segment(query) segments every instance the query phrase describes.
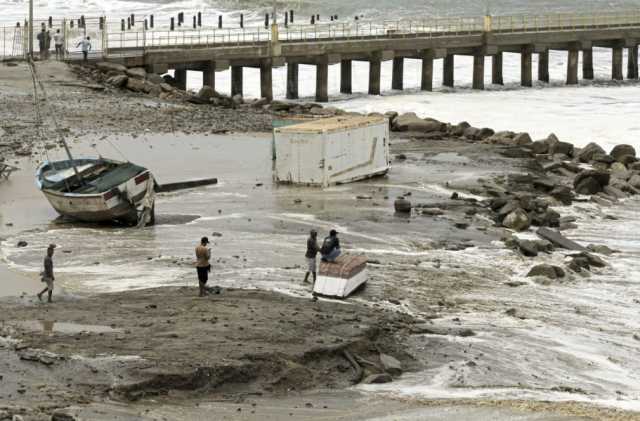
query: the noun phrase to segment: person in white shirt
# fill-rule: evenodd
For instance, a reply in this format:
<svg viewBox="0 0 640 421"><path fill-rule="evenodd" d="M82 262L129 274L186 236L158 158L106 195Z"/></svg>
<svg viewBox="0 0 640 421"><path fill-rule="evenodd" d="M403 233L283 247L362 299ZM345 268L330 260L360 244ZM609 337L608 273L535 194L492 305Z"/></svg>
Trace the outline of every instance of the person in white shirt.
<svg viewBox="0 0 640 421"><path fill-rule="evenodd" d="M63 47L64 39L62 34L61 34L59 28L53 36L55 45L56 59L60 60L64 58L64 52Z"/></svg>
<svg viewBox="0 0 640 421"><path fill-rule="evenodd" d="M76 47L82 46L83 60L85 62L87 62L88 56L88 54L91 49L90 37L86 37L86 39L84 39L78 43Z"/></svg>

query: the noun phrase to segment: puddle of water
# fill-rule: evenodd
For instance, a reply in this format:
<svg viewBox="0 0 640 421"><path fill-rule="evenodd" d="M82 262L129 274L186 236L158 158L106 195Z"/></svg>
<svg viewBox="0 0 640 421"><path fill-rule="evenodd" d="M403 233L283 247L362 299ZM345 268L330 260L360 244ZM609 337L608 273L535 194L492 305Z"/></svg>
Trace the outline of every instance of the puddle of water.
<svg viewBox="0 0 640 421"><path fill-rule="evenodd" d="M68 334L89 333L118 333L122 330L100 325L89 325L64 322L41 320L29 320L25 321L10 321L5 324L12 327L35 332L41 332L49 334L56 333Z"/></svg>

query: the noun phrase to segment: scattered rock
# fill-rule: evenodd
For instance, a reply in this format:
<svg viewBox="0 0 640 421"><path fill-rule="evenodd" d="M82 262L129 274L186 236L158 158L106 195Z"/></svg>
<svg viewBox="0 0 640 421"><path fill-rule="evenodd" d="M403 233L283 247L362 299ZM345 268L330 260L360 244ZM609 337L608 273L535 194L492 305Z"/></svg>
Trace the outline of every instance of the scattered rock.
<svg viewBox="0 0 640 421"><path fill-rule="evenodd" d="M386 373L379 373L377 374L373 374L367 377L363 380L363 383L368 384L379 384L388 383L393 381L392 376Z"/></svg>
<svg viewBox="0 0 640 421"><path fill-rule="evenodd" d="M516 231L523 231L529 228L531 224L530 218L526 212L519 208L511 212L506 216L502 222L502 225L507 228L512 229Z"/></svg>
<svg viewBox="0 0 640 421"><path fill-rule="evenodd" d="M398 376L402 374L402 364L395 358L386 354L380 354L380 361L386 373L388 373L394 376Z"/></svg>
<svg viewBox="0 0 640 421"><path fill-rule="evenodd" d="M634 147L630 145L626 144L621 144L616 146L611 150L610 154L614 159L620 163L624 162L625 156L630 156L634 158L636 157L636 152Z"/></svg>
<svg viewBox="0 0 640 421"><path fill-rule="evenodd" d="M411 213L411 210L412 206L411 202L406 199L403 197L399 197L395 200L394 204L394 208L396 212L401 213Z"/></svg>
<svg viewBox="0 0 640 421"><path fill-rule="evenodd" d="M109 77L106 81L106 83L115 87L120 88L121 88L127 84L128 78L126 75L114 75L116 76Z"/></svg>
<svg viewBox="0 0 640 421"><path fill-rule="evenodd" d="M546 277L550 279L555 279L564 277L565 273L563 269L557 266L546 264L541 264L535 266L530 270L526 276L529 277L539 276Z"/></svg>
<svg viewBox="0 0 640 421"><path fill-rule="evenodd" d="M443 124L438 121L430 119L421 119L413 112L402 114L395 118L393 122L393 130L401 132L419 132L426 133L436 131L440 131L443 125Z"/></svg>
<svg viewBox="0 0 640 421"><path fill-rule="evenodd" d="M142 79L146 79L146 77L147 73L145 69L141 67L138 67L134 68L130 68L125 71L125 72L129 77L133 78Z"/></svg>
<svg viewBox="0 0 640 421"><path fill-rule="evenodd" d="M594 253L600 254L607 255L607 256L613 254L615 251L605 245L601 245L589 244L587 247L588 250Z"/></svg>
<svg viewBox="0 0 640 421"><path fill-rule="evenodd" d="M518 133L513 139L512 144L521 146L528 145L532 143L533 143L531 138L529 134L525 132L521 133Z"/></svg>
<svg viewBox="0 0 640 421"><path fill-rule="evenodd" d="M570 250L582 251L586 251L586 248L573 241L568 239L558 232L550 229L542 227L537 230L536 234L542 238L561 248L564 248Z"/></svg>
<svg viewBox="0 0 640 421"><path fill-rule="evenodd" d="M573 182L576 192L580 194L585 194L589 195L601 192L605 186L609 184L610 179L610 175L608 172L595 170L585 170L576 175Z"/></svg>
<svg viewBox="0 0 640 421"><path fill-rule="evenodd" d="M127 70L126 66L120 64L109 62L98 62L97 64L96 62L96 67L101 71L105 73L112 72L122 73L124 74Z"/></svg>
<svg viewBox="0 0 640 421"><path fill-rule="evenodd" d="M598 154L602 155L606 155L605 150L597 144L592 142L587 145L581 149L577 156L580 162L587 163L594 159L594 155Z"/></svg>
<svg viewBox="0 0 640 421"><path fill-rule="evenodd" d="M22 240L17 243L17 247L20 248L27 247L28 245L28 243L26 241Z"/></svg>

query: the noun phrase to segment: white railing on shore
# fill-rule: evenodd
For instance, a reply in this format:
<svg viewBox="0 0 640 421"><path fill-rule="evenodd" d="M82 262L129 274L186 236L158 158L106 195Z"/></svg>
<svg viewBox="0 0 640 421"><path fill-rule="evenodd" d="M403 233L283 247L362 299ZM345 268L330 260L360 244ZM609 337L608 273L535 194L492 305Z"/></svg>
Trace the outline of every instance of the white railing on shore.
<svg viewBox="0 0 640 421"><path fill-rule="evenodd" d="M357 21L278 26L278 41L290 43L327 40L426 37L447 37L488 32L501 33L517 33L622 28L640 28L640 9L615 13L591 14L562 14L527 16L456 17L442 18L408 19L389 21ZM79 28L77 24L71 29L69 20L55 21L51 28L64 27L65 49L68 55L79 53L76 43L86 35L91 35L94 55L110 56L143 54L145 50L169 48L204 48L229 45L253 45L272 42L272 29L262 26L220 29L216 27L204 27L193 29L183 26L171 31L166 26L148 30L143 30L143 24L139 24L135 29L120 31L117 22L109 22L103 17L103 27L99 28L99 18L87 18L85 28ZM0 58L25 56L27 30L18 31L15 27L0 28ZM43 22L34 22L34 38ZM18 42L15 37L22 37ZM34 45L37 51L37 40Z"/></svg>

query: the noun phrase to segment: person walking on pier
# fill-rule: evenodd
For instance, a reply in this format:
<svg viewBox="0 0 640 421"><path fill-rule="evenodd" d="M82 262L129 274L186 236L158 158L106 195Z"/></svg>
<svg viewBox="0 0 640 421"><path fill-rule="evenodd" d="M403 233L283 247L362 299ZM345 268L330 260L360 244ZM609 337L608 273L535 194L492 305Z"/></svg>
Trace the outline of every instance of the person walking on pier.
<svg viewBox="0 0 640 421"><path fill-rule="evenodd" d="M64 42L63 36L60 32L59 28L54 35L55 52L56 56L56 60L60 60L64 59L63 40Z"/></svg>
<svg viewBox="0 0 640 421"><path fill-rule="evenodd" d="M39 34L38 33L37 37L39 48L39 56L40 60L46 60L46 30L43 28Z"/></svg>
<svg viewBox="0 0 640 421"><path fill-rule="evenodd" d="M46 292L48 292L48 302L51 303L52 301L52 296L54 285L53 261L52 258L56 247L54 244L50 244L47 250L46 258L45 256L44 261L44 269L41 275L41 281L46 283L46 288L36 295L41 302L42 300L42 295Z"/></svg>
<svg viewBox="0 0 640 421"><path fill-rule="evenodd" d="M307 250L305 256L307 263L307 271L303 282L307 283L309 276L311 273L313 277L313 284L315 284L317 277L317 264L316 259L319 251L319 247L317 241L317 231L314 229L310 231L310 235L307 241Z"/></svg>
<svg viewBox="0 0 640 421"><path fill-rule="evenodd" d="M207 237L202 237L200 244L196 247L195 252L197 261L196 266L199 284L199 297L203 297L207 294L207 290L206 285L208 281L208 275L211 270L210 260L211 256L211 249L207 247L209 241Z"/></svg>
<svg viewBox="0 0 640 421"><path fill-rule="evenodd" d="M323 244L320 250L322 257L322 261L327 262L335 262L336 258L341 254L340 244L339 239L337 235L338 234L336 230L331 230L329 236L324 239Z"/></svg>
<svg viewBox="0 0 640 421"><path fill-rule="evenodd" d="M88 59L88 54L92 47L91 44L89 35L88 37L87 35L86 39L81 40L77 45L76 47L77 47L81 46L83 57L83 62L87 63Z"/></svg>

